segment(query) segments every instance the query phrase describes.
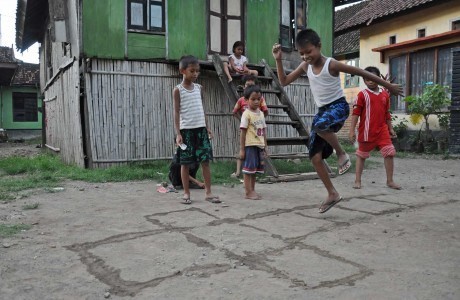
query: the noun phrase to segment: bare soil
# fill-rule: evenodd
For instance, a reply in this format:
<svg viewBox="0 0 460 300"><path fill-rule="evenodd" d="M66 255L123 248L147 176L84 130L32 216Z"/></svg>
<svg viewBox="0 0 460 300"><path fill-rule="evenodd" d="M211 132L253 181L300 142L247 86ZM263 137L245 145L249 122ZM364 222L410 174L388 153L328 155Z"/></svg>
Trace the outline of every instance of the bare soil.
<svg viewBox="0 0 460 300"><path fill-rule="evenodd" d="M157 182L149 181L95 184L67 180L56 193L37 192L27 198L0 204L0 224L30 224L33 228L12 237L0 239L0 299L311 299L460 299L460 188L460 160L443 160L437 157L395 159L395 180L404 187L401 191L386 188L382 158L374 158L380 165L365 170L361 190L353 190L354 173L348 173L331 180L345 199L325 214L318 214L318 206L325 197L325 190L319 180L256 185L256 189L265 199L258 201L244 200L242 187L213 186L213 192L221 196L222 204L214 204L204 201L204 191L192 190L192 205L180 204L181 193L157 193ZM0 155L33 155L39 151L33 146L0 145ZM37 210L23 210L23 204L40 203Z"/></svg>

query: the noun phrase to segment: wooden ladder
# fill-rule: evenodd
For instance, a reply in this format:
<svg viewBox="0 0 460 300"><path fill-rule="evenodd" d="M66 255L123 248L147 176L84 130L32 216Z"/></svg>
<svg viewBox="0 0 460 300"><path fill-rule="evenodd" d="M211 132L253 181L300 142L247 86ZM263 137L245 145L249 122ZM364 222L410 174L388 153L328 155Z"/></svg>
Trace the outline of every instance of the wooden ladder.
<svg viewBox="0 0 460 300"><path fill-rule="evenodd" d="M262 93L271 93L276 95L280 103L275 105L266 105L270 110L283 110L291 120L287 121L278 121L266 120L267 125L291 125L296 129L299 135L292 137L267 137L267 142L268 146L288 145L308 145L309 137L309 132L308 128L303 121L284 90L277 77L265 60L261 60L261 64L263 68L264 78L271 81L271 89L267 90L262 90ZM218 54L213 54L213 63L221 83L229 99L235 103L239 100L239 95L233 81L229 83L223 68L223 62ZM303 179L317 178L316 172L311 174L307 173L299 174L295 174L301 176L294 176L294 174L288 174L280 175L276 169L271 158L269 156L265 162L267 173L273 177L267 177L265 181L271 182L296 180ZM330 175L335 176L325 161L324 161Z"/></svg>

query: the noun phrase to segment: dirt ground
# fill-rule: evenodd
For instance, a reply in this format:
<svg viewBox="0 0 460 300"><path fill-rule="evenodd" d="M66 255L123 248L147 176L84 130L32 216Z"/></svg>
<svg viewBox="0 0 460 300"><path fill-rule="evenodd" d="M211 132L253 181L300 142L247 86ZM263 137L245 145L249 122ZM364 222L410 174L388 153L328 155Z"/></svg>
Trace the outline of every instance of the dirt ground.
<svg viewBox="0 0 460 300"><path fill-rule="evenodd" d="M192 190L192 206L181 205L179 193L156 193L157 183L151 181L95 184L71 181L62 184L63 190L55 193L38 192L27 198L0 204L0 223L7 224L23 223L32 225L31 229L0 241L0 299L311 299L460 299L460 160L427 157L395 159L395 180L405 188L399 191L386 188L383 164L365 170L362 190L352 189L354 174L348 173L332 180L345 199L325 214L317 213L318 205L326 194L320 180L270 184L257 184L256 188L265 198L260 201L243 200L243 187L214 186L213 193L219 194L224 203L212 204L204 201L204 191ZM0 156L11 153L28 155L37 151L34 145L22 148L0 147ZM23 210L22 205L40 203L37 210Z"/></svg>

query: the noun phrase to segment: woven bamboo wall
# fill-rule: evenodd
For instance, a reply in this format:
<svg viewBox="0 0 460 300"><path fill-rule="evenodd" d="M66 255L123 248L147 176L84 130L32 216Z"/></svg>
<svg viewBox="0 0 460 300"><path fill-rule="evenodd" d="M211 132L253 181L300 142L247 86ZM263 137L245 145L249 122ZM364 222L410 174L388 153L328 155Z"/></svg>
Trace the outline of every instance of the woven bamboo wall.
<svg viewBox="0 0 460 300"><path fill-rule="evenodd" d="M163 159L170 159L174 151L174 135L172 90L182 79L176 65L162 63L130 61L98 60L91 60L91 67L85 75L86 85L86 99L88 110L87 121L87 135L89 139L90 153L88 153L92 167L105 167L130 162ZM214 134L213 149L215 158L233 158L238 148L239 136L239 122L231 114L234 104L228 100L215 72L203 69L197 82L204 86L204 107L210 127ZM311 121L310 115L315 113L314 101L304 99L312 99L307 79L300 79L288 87L286 91L300 114L307 115L302 118L308 125ZM296 136L298 132L290 126L269 127L268 136ZM305 146L277 146L270 149L270 153L291 153L306 152ZM277 112L273 110L269 119L288 120L282 111ZM268 104L278 104L275 95L265 95ZM268 88L267 84L262 84L262 88Z"/></svg>

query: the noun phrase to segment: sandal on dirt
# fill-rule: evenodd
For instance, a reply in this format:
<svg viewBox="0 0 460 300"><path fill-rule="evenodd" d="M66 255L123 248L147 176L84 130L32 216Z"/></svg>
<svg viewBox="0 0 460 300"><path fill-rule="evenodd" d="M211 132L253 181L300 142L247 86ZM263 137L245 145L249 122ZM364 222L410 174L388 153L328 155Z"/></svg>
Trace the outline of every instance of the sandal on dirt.
<svg viewBox="0 0 460 300"><path fill-rule="evenodd" d="M221 201L219 197L217 196L208 196L210 197L206 197L205 200L212 203L221 203Z"/></svg>
<svg viewBox="0 0 460 300"><path fill-rule="evenodd" d="M190 205L188 204L192 204L192 202L190 198L191 197L183 197L182 199L182 203L185 204Z"/></svg>
<svg viewBox="0 0 460 300"><path fill-rule="evenodd" d="M351 162L348 154L346 154L346 160L341 164L339 164L338 169L338 174L341 175L345 174L350 168L351 166Z"/></svg>
<svg viewBox="0 0 460 300"><path fill-rule="evenodd" d="M324 213L328 211L330 209L336 204L340 202L342 199L342 197L340 197L340 198L329 203L322 209L321 208L325 205L323 201L323 203L319 209L318 213Z"/></svg>

